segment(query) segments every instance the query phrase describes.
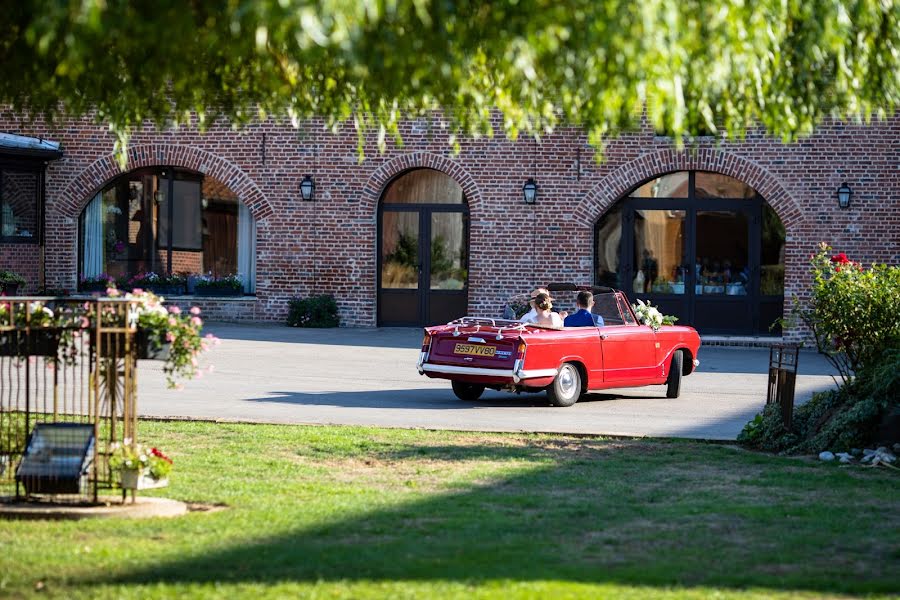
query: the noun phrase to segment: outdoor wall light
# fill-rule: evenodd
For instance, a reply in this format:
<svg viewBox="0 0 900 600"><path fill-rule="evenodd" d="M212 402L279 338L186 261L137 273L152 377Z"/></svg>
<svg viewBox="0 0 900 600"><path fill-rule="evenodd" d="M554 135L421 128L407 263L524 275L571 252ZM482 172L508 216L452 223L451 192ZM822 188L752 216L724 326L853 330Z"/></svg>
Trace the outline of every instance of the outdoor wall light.
<svg viewBox="0 0 900 600"><path fill-rule="evenodd" d="M850 201L852 194L852 190L845 181L837 190L837 194L840 208L845 209L849 207Z"/></svg>
<svg viewBox="0 0 900 600"><path fill-rule="evenodd" d="M303 201L312 201L314 193L315 185L311 175L306 175L302 181L300 185L300 191Z"/></svg>
<svg viewBox="0 0 900 600"><path fill-rule="evenodd" d="M523 186L523 192L524 200L526 204L535 204L537 191L537 184L533 178L529 178Z"/></svg>

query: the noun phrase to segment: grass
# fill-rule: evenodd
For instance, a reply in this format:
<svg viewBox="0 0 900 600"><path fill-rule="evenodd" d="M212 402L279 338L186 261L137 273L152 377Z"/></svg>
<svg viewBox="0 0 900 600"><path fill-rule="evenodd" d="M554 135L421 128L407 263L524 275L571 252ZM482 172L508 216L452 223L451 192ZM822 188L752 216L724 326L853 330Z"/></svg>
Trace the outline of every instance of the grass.
<svg viewBox="0 0 900 600"><path fill-rule="evenodd" d="M807 460L759 455L724 446L680 441L585 439L557 436L438 432L357 428L142 422L141 437L170 453L177 463L170 488L155 493L184 500L227 504L229 509L169 519L64 522L0 521L0 597L119 598L269 598L284 597L371 598L708 598L813 598L895 594L900 588L900 518L897 474L892 471L844 467Z"/></svg>

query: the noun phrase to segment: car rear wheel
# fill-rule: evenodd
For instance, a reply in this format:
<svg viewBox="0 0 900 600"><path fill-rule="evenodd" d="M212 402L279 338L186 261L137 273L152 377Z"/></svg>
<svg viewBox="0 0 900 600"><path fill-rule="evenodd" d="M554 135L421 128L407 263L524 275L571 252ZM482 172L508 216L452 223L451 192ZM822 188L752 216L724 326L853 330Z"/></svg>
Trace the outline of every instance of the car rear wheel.
<svg viewBox="0 0 900 600"><path fill-rule="evenodd" d="M679 350L673 354L671 362L669 374L667 380L667 389L666 394L667 398L678 398L680 394L681 383L683 376L683 351Z"/></svg>
<svg viewBox="0 0 900 600"><path fill-rule="evenodd" d="M580 373L577 367L571 363L564 363L553 382L547 389L548 397L550 402L553 406L564 407L568 407L574 405L581 394L581 378Z"/></svg>
<svg viewBox="0 0 900 600"><path fill-rule="evenodd" d="M457 381L452 381L452 388L455 395L460 399L466 401L475 401L479 399L483 393L485 389L484 385L470 383Z"/></svg>

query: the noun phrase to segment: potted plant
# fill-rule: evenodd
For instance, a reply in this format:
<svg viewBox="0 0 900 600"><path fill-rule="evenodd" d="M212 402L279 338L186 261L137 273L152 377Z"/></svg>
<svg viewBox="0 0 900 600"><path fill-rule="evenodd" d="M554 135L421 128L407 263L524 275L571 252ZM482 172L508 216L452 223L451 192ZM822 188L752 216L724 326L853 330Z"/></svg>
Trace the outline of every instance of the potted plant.
<svg viewBox="0 0 900 600"><path fill-rule="evenodd" d="M111 287L116 287L116 282L113 277L105 273L100 273L102 274L92 277L81 277L79 284L79 290L83 292L104 292Z"/></svg>
<svg viewBox="0 0 900 600"><path fill-rule="evenodd" d="M137 490L164 487L168 485L168 477L173 467L173 461L161 451L154 447L148 449L139 444L129 444L114 445L108 463L111 472L123 490Z"/></svg>
<svg viewBox="0 0 900 600"><path fill-rule="evenodd" d="M222 277L216 277L211 274L207 274L199 277L195 284L195 293L199 296L239 296L243 294L243 289L244 285L241 276L237 274L230 275Z"/></svg>
<svg viewBox="0 0 900 600"><path fill-rule="evenodd" d="M56 319L53 311L41 302L0 302L0 326L9 326L15 329L0 333L0 356L57 356L60 339L60 330L57 326ZM25 327L31 328L30 335L25 332Z"/></svg>
<svg viewBox="0 0 900 600"><path fill-rule="evenodd" d="M168 275L142 271L126 280L123 287L130 290L135 289L147 290L158 295L180 295L184 293L186 280L184 276L179 274L174 274Z"/></svg>
<svg viewBox="0 0 900 600"><path fill-rule="evenodd" d="M26 280L21 276L13 271L5 270L0 270L0 293L10 296L13 296L17 294L20 287L26 285Z"/></svg>
<svg viewBox="0 0 900 600"><path fill-rule="evenodd" d="M203 322L200 317L201 311L198 307L193 307L184 313L178 306L164 307L162 298L150 292L137 289L124 295L124 299L137 301L137 331L135 341L138 358L164 360L163 368L169 388L181 388L176 379L190 379L200 374L198 359L199 354L208 349L209 344L219 341L212 334L202 335ZM104 356L109 358L118 349L119 358L124 354L124 337L109 345L110 351L104 351ZM118 290L110 289L110 296L115 297L121 295ZM124 336L122 333L112 335Z"/></svg>

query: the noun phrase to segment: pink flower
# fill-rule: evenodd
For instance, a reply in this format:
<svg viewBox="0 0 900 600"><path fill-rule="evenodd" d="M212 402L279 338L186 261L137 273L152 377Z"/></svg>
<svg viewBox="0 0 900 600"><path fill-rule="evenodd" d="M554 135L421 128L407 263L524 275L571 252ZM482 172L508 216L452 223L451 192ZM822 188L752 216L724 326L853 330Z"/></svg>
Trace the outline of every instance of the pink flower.
<svg viewBox="0 0 900 600"><path fill-rule="evenodd" d="M173 306L169 307L169 312L172 314L176 315L181 314L182 311L181 311L180 307L176 306Z"/></svg>
<svg viewBox="0 0 900 600"><path fill-rule="evenodd" d="M115 297L119 296L119 291L117 288L113 287L108 287L106 291L107 296L111 297Z"/></svg>
<svg viewBox="0 0 900 600"><path fill-rule="evenodd" d="M194 306L190 308L190 312L191 314L196 316L200 314L201 314L201 310L198 306Z"/></svg>
<svg viewBox="0 0 900 600"><path fill-rule="evenodd" d="M202 370L198 370L195 375L198 379L202 378L203 376L203 372Z"/></svg>
<svg viewBox="0 0 900 600"><path fill-rule="evenodd" d="M199 317L195 316L193 316L190 321L192 322L190 323L196 326L202 326L202 321Z"/></svg>
<svg viewBox="0 0 900 600"><path fill-rule="evenodd" d="M170 317L168 320L168 322L169 326L174 327L177 325L177 322L175 318L174 317Z"/></svg>
<svg viewBox="0 0 900 600"><path fill-rule="evenodd" d="M80 326L83 330L84 329L88 328L90 326L90 322L86 317L82 316L80 320Z"/></svg>
<svg viewBox="0 0 900 600"><path fill-rule="evenodd" d="M174 342L175 338L175 334L171 332L167 332L165 338L166 336L166 341L170 343Z"/></svg>
<svg viewBox="0 0 900 600"><path fill-rule="evenodd" d="M198 362L196 358L192 357L191 360L191 362L192 366L196 367L198 366Z"/></svg>
<svg viewBox="0 0 900 600"><path fill-rule="evenodd" d="M140 288L134 288L132 291L133 294L138 295L143 294L144 290Z"/></svg>

